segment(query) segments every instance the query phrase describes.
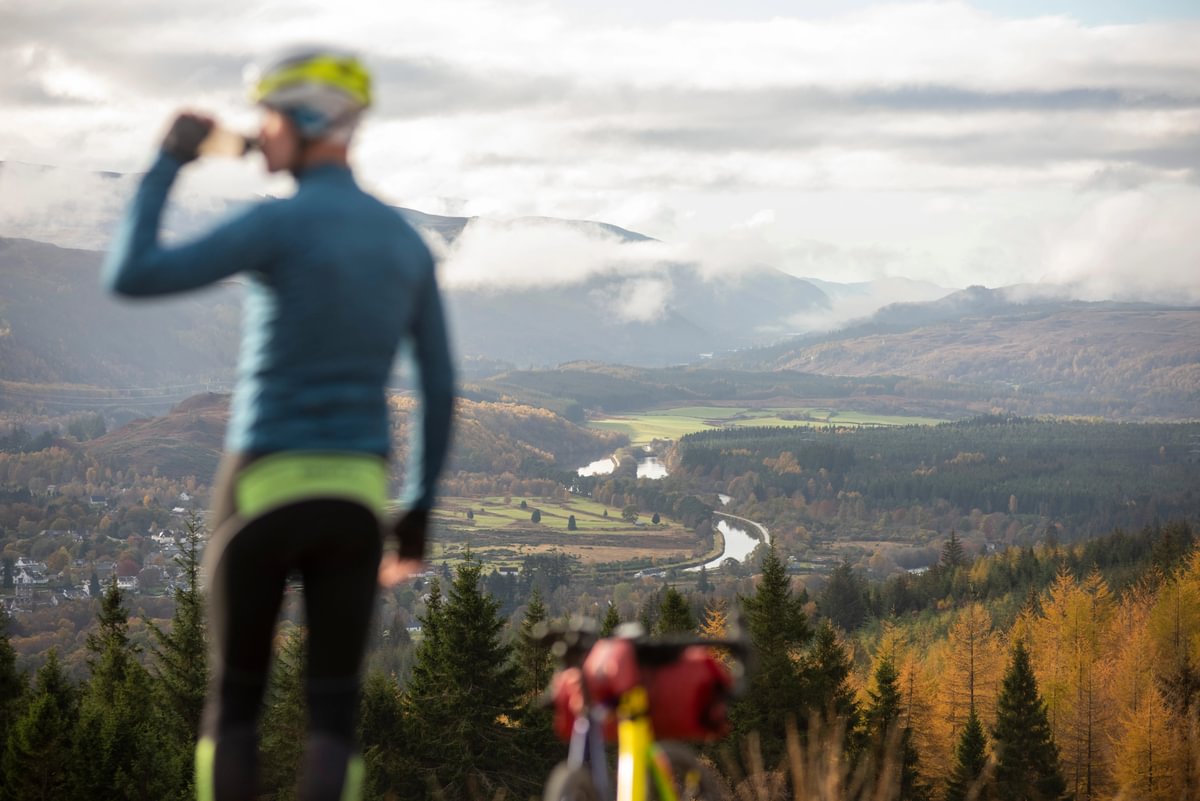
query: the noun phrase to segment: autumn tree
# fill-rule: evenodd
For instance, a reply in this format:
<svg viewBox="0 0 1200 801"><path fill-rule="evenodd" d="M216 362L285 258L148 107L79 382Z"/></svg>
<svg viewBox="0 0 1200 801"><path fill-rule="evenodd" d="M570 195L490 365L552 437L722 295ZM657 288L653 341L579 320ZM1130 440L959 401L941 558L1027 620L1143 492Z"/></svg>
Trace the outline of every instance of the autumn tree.
<svg viewBox="0 0 1200 801"><path fill-rule="evenodd" d="M997 760L992 787L996 797L1002 799L1021 799L1025 801L1056 801L1064 797L1066 786L1058 761L1058 749L1054 741L1047 714L1046 705L1039 692L1027 649L1023 641L1018 640L1013 647L1011 660L1003 680L1000 694L997 700L997 720L992 734Z"/></svg>
<svg viewBox="0 0 1200 801"><path fill-rule="evenodd" d="M1165 787L1166 761L1170 750L1165 727L1169 717L1156 690L1156 667L1153 658L1146 659L1153 651L1148 621L1162 576L1156 568L1151 581L1144 580L1127 589L1119 603L1108 636L1117 642L1112 668L1113 678L1109 686L1117 739L1113 747L1113 774L1118 795L1158 800L1165 797L1155 793L1155 787Z"/></svg>
<svg viewBox="0 0 1200 801"><path fill-rule="evenodd" d="M1001 646L994 634L991 617L982 604L972 603L965 607L957 616L949 631L948 663L943 682L945 705L945 718L950 726L951 737L957 739L972 709L986 719L993 719L997 686L1002 668Z"/></svg>
<svg viewBox="0 0 1200 801"><path fill-rule="evenodd" d="M698 628L699 634L706 639L719 640L726 638L729 632L729 616L728 601L724 599L714 599L706 604L703 618Z"/></svg>
<svg viewBox="0 0 1200 801"><path fill-rule="evenodd" d="M1115 603L1105 581L1094 568L1081 583L1068 572L1061 569L1043 605L1043 616L1033 625L1034 636L1049 716L1056 743L1060 746L1064 776L1073 795L1082 801L1107 793L1111 786L1110 744L1115 736L1107 686L1111 678L1111 665L1116 655L1108 636L1115 610Z"/></svg>

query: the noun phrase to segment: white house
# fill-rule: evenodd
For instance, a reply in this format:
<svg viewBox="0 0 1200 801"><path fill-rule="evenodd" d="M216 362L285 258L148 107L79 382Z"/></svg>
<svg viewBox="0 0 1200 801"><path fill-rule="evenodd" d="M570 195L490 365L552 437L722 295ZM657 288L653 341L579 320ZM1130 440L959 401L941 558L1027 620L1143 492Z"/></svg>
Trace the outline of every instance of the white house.
<svg viewBox="0 0 1200 801"><path fill-rule="evenodd" d="M44 585L50 583L46 573L48 568L44 563L32 561L20 556L13 568L13 579L15 584L19 586L26 585Z"/></svg>

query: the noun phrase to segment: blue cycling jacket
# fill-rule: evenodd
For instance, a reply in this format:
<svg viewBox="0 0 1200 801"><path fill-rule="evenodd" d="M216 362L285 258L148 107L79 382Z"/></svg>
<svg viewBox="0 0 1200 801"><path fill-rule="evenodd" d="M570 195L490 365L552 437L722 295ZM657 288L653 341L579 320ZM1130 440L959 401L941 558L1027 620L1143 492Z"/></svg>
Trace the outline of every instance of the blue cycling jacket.
<svg viewBox="0 0 1200 801"><path fill-rule="evenodd" d="M129 296L153 296L196 289L240 273L248 278L238 379L225 446L231 451L266 453L287 450L352 451L388 455L391 447L385 389L397 349L410 341L424 399L421 421L413 420L406 501L413 508L429 509L448 443L453 395L453 371L432 257L418 234L394 210L360 189L348 168L325 164L305 170L293 197L262 202L194 241L168 248L158 241L164 203L182 164L164 152L143 179L106 259L102 280L112 292Z"/></svg>

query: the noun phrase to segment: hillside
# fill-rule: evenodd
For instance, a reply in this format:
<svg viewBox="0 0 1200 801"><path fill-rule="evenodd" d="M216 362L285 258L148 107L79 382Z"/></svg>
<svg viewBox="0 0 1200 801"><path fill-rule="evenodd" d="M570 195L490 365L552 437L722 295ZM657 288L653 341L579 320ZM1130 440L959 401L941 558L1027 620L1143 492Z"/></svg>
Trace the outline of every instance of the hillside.
<svg viewBox="0 0 1200 801"><path fill-rule="evenodd" d="M27 240L0 238L0 380L44 384L70 384L106 387L142 387L227 378L235 361L240 312L237 289L230 285L151 303L122 303L103 292L98 282L102 253L68 249Z"/></svg>
<svg viewBox="0 0 1200 801"><path fill-rule="evenodd" d="M481 403L464 400L459 402L448 471L495 473L556 469L570 471L627 443L624 437L580 427L544 409L508 403ZM174 479L195 476L205 483L216 469L229 412L229 395L204 393L178 404L167 415L137 420L84 444L87 454L102 463ZM396 434L395 448L402 461L407 445L405 427L413 399L399 394L392 399Z"/></svg>
<svg viewBox="0 0 1200 801"><path fill-rule="evenodd" d="M602 273L575 285L500 289L494 287L449 289L446 293L449 322L456 351L469 370L478 364L486 371L497 363L544 366L582 358L646 365L663 365L697 360L705 353L773 342L787 318L799 310L826 308L826 296L806 281L766 269L730 283L705 280L694 268L676 265L655 273L656 291L667 291L660 313L644 317L626 310L629 303L638 303L643 278ZM236 360L241 294L234 280L209 290L156 301L123 302L109 296L98 286L102 252L64 248L30 240L0 238L0 381L109 388L148 387L230 381ZM469 220L419 215L413 221L445 238L453 238ZM557 221L558 226L585 226L630 240L640 236L604 224Z"/></svg>
<svg viewBox="0 0 1200 801"><path fill-rule="evenodd" d="M737 355L726 363L743 369L802 370L827 375L858 377L886 374L990 388L999 396L1012 398L1005 408L1022 413L1077 413L1125 419L1153 418L1192 419L1200 408L1200 309L1128 304L1043 301L1027 304L1009 302L1003 293L976 288L931 303L895 305L882 310L866 322L829 336L801 338L786 344Z"/></svg>

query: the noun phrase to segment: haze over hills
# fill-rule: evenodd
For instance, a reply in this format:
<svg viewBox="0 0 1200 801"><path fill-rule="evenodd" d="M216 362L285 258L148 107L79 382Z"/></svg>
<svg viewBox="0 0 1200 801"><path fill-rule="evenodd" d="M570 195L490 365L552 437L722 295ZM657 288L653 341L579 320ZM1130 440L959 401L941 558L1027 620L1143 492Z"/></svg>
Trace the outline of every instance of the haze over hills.
<svg viewBox="0 0 1200 801"><path fill-rule="evenodd" d="M975 286L930 303L896 304L884 308L868 319L834 333L796 338L791 342L737 354L725 362L741 369L798 370L845 376L896 374L928 380L1011 388L1011 392L1086 399L1091 414L1100 413L1107 402L1113 416L1194 418L1200 409L1200 308L1126 303L1065 301L1021 286L995 290Z"/></svg>
<svg viewBox="0 0 1200 801"><path fill-rule="evenodd" d="M607 223L534 217L501 221L400 210L428 239L442 262L449 316L465 379L475 380L513 368L544 369L568 362L596 362L655 368L696 363L713 356L713 370L758 371L799 371L847 377L893 376L920 379L922 403L931 399L932 384L963 385L975 404L991 394L1017 398L1012 408L1130 418L1194 416L1200 404L1200 311L1131 304L1072 302L1070 288L1039 285L955 291L927 282L895 278L845 284L797 277L765 265L716 261ZM102 245L115 223L135 177L0 163L5 185L38 186L44 195L26 204L0 203L0 380L38 385L160 388L178 383L228 385L236 362L240 293L236 280L202 292L149 303L124 303L108 297L97 284ZM169 238L209 225L240 202L190 194L184 188L168 217ZM569 406L589 392L554 394ZM191 385L166 399L170 402L198 390ZM652 387L675 379L645 378ZM87 249L62 247L61 242L90 245ZM10 384L3 390L12 398L21 393ZM59 246L27 237L55 239Z"/></svg>

